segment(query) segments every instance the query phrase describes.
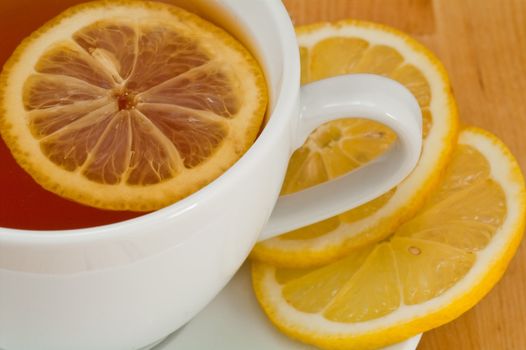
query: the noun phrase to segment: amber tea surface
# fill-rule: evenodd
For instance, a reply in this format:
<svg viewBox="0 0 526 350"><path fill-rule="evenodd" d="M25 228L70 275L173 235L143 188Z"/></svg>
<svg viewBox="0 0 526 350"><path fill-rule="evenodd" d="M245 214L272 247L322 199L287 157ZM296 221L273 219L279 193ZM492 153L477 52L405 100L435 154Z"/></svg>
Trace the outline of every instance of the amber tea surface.
<svg viewBox="0 0 526 350"><path fill-rule="evenodd" d="M266 109L267 93L263 72L250 52L226 31L199 17L166 3L138 1L134 2L120 1L108 2L50 1L34 2L24 0L0 3L0 30L9 34L1 47L0 64L4 66L0 91L1 114L0 175L0 227L43 230L82 228L107 224L138 216L182 199L210 183L236 161L252 145L260 130Z"/></svg>
<svg viewBox="0 0 526 350"><path fill-rule="evenodd" d="M44 189L33 180L16 162L1 137L0 139L0 191L1 195L0 204L0 226L13 228L28 229L64 229L86 227L106 224L123 220L142 215L142 213L102 210L82 205L60 197ZM0 1L0 29L3 43L0 47L0 67L10 57L13 51L21 41L44 23L69 7L82 2L73 0L55 0L45 1L20 0L16 1Z"/></svg>

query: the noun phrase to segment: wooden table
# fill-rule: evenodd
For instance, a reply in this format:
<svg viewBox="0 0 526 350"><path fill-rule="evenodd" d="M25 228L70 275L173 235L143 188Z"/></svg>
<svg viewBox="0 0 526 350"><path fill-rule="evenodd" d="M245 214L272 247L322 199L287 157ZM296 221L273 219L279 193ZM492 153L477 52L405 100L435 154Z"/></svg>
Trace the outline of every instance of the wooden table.
<svg viewBox="0 0 526 350"><path fill-rule="evenodd" d="M515 0L308 0L283 0L295 24L300 25L314 22L350 18L370 20L388 24L407 32L432 49L443 62L448 70L463 122L482 127L495 133L507 144L518 159L522 169L526 174L526 1ZM456 320L424 335L419 350L526 350L526 244L523 243L502 280L477 306Z"/></svg>

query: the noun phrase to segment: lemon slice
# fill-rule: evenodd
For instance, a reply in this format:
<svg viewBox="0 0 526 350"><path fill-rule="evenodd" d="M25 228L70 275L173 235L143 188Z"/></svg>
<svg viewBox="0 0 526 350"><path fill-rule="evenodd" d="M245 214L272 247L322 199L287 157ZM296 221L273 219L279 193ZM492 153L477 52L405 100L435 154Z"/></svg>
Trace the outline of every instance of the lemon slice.
<svg viewBox="0 0 526 350"><path fill-rule="evenodd" d="M60 195L82 203L101 208L125 210L154 210L187 196L212 181L234 163L253 143L261 127L267 103L267 94L263 74L257 63L247 50L225 31L198 17L174 6L154 2L132 1L99 1L73 7L49 22L22 42L4 67L0 80L0 127L2 136L19 164L43 187Z"/></svg>
<svg viewBox="0 0 526 350"><path fill-rule="evenodd" d="M319 24L297 28L297 35L300 47L303 83L346 73L374 73L383 75L401 82L416 96L423 113L423 146L421 158L416 168L400 185L376 199L359 207L328 219L257 244L251 256L258 260L285 267L305 267L323 264L343 255L351 249L384 238L421 206L423 198L436 186L442 169L449 159L457 137L458 121L456 105L451 93L447 75L442 65L433 54L420 44L405 34L385 26L366 22L350 20L331 24ZM383 125L365 120L348 119L327 123L313 132L302 147L292 155L281 194L289 194L332 179L367 163L388 150L395 140L397 135Z"/></svg>
<svg viewBox="0 0 526 350"><path fill-rule="evenodd" d="M495 136L476 128L468 128L461 132L458 145L441 184L415 217L401 226L388 240L358 248L342 259L320 268L294 269L277 268L258 262L253 263L253 283L258 300L266 313L275 325L290 336L325 349L372 349L394 343L452 320L477 303L501 277L519 244L525 227L526 213L526 190L519 166L509 151Z"/></svg>

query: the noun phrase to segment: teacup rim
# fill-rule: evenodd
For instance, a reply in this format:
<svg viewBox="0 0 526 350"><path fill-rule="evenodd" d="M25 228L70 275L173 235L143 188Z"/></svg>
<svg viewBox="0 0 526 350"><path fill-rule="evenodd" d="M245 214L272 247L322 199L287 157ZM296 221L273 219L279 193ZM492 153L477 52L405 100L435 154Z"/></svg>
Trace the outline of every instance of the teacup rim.
<svg viewBox="0 0 526 350"><path fill-rule="evenodd" d="M133 218L108 224L84 228L57 230L37 230L10 228L0 226L0 244L31 244L35 243L54 244L85 241L93 241L101 239L108 239L127 234L132 226L141 226L146 227L153 222L163 221L171 217L181 215L195 207L214 192L227 181L243 170L252 159L257 158L257 154L264 151L265 146L273 136L282 133L276 131L280 126L285 128L287 121L286 115L294 110L295 103L298 99L300 79L300 58L294 29L285 7L280 0L268 0L260 3L269 8L279 32L280 47L282 51L281 70L281 76L275 88L278 93L273 109L269 114L268 122L255 142L241 158L222 174L207 185L189 196L170 205L155 211ZM275 117L279 115L285 115L281 117ZM224 0L228 2L232 0Z"/></svg>

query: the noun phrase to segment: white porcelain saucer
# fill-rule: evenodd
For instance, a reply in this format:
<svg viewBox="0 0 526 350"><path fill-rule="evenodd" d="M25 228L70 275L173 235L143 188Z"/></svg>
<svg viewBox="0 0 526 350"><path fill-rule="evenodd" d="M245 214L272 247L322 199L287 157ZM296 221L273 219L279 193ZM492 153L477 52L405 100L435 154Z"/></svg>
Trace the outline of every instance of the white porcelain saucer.
<svg viewBox="0 0 526 350"><path fill-rule="evenodd" d="M245 264L218 296L188 324L167 338L161 343L154 347L153 350L283 350L314 350L315 348L292 340L281 334L274 328L260 309L253 294L251 284L249 266ZM388 347L382 350L415 350L420 339L420 335L401 343Z"/></svg>

